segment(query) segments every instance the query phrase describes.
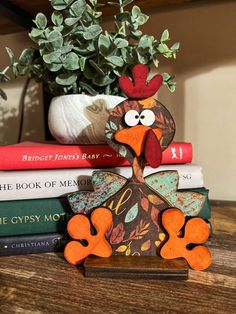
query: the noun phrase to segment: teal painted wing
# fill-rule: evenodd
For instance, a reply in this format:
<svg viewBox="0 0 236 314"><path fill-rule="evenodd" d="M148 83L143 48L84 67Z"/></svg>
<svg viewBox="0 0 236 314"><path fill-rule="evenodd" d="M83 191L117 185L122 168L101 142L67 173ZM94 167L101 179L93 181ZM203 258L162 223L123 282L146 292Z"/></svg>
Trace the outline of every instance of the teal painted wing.
<svg viewBox="0 0 236 314"><path fill-rule="evenodd" d="M94 171L92 175L92 183L94 190L93 192L89 191L80 191L69 194L67 197L73 212L76 213L80 213L89 214L93 208L97 207L104 203L106 200L117 192L127 183L127 179L117 174L107 171Z"/></svg>
<svg viewBox="0 0 236 314"><path fill-rule="evenodd" d="M183 192L177 191L178 186L179 176L177 171L162 171L150 175L145 178L145 182L154 190L160 195L164 197L169 203L173 207L179 208L183 212L185 216L198 216L198 215L203 207L206 198L205 195L195 192L185 191Z"/></svg>

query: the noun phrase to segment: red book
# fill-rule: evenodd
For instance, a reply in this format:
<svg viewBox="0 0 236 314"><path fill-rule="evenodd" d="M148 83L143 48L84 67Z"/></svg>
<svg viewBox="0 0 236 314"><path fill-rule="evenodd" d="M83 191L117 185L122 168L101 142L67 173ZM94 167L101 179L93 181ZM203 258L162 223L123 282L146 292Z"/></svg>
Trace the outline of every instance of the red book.
<svg viewBox="0 0 236 314"><path fill-rule="evenodd" d="M112 148L107 145L65 145L50 143L22 142L22 143L13 145L3 146L0 147L0 170L17 170L67 168L105 167L126 166L130 163L125 159L117 154ZM169 164L188 163L192 161L192 144L183 142L173 142L163 153L162 164Z"/></svg>

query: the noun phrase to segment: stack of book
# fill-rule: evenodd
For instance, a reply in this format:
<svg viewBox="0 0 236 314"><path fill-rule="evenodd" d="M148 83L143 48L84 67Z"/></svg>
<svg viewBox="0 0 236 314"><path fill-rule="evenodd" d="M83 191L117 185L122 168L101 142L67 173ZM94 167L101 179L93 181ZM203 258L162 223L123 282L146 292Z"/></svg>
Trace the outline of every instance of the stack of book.
<svg viewBox="0 0 236 314"><path fill-rule="evenodd" d="M132 174L132 169L127 160L121 157L107 145L64 145L53 143L43 143L25 142L19 144L0 147L0 255L10 255L57 251L61 251L68 240L66 233L66 225L69 218L72 214L66 195L77 190L93 190L91 182L91 176L94 169L105 168L129 178ZM201 167L192 163L192 143L174 142L163 153L162 165L157 169L153 169L149 166L145 167L145 175L158 171L167 170L177 170L179 174L179 189L183 190L187 189L197 191L206 195L205 209L201 211L201 218L210 219L210 210L208 196L208 191L204 187L203 176Z"/></svg>

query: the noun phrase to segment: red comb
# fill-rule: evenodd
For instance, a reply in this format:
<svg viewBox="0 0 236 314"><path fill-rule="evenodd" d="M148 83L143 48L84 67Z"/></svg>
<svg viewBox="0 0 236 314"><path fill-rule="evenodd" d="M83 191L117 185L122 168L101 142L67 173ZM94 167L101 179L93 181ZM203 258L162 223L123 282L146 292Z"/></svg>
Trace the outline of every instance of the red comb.
<svg viewBox="0 0 236 314"><path fill-rule="evenodd" d="M135 65L132 71L133 79L133 83L131 80L128 76L121 76L119 80L119 85L122 91L126 94L128 98L142 99L150 97L154 95L159 89L162 84L163 78L161 75L156 75L149 81L151 82L147 82L148 71L148 67L142 64L138 64L136 65Z"/></svg>

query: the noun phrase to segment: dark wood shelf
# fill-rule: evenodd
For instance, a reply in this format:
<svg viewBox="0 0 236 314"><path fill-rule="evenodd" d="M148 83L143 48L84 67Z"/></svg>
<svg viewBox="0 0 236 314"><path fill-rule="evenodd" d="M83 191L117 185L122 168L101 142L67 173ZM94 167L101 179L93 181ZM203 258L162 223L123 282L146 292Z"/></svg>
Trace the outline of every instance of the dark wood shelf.
<svg viewBox="0 0 236 314"><path fill-rule="evenodd" d="M32 24L32 20L38 12L42 12L49 17L52 12L52 8L48 0L35 0L31 1L23 0L0 0L0 35L23 31L31 28ZM135 0L131 5L138 5L142 10L147 11L151 9L163 9L178 8L182 6L210 3L222 2L224 0L158 0ZM111 15L115 13L114 7L107 5L108 0L101 0L100 3L104 3L105 5L102 10L105 15Z"/></svg>
<svg viewBox="0 0 236 314"><path fill-rule="evenodd" d="M235 258L235 229L236 207L232 207L226 206L213 206L212 214L213 235L208 244L213 256L213 263L206 271L190 271L188 281L182 281L146 279L133 279L85 278L82 273L82 269L73 266L67 263L61 254L50 253L16 256L0 257L0 303L1 313L115 313L203 313L221 314L225 313L230 314L236 313Z"/></svg>

